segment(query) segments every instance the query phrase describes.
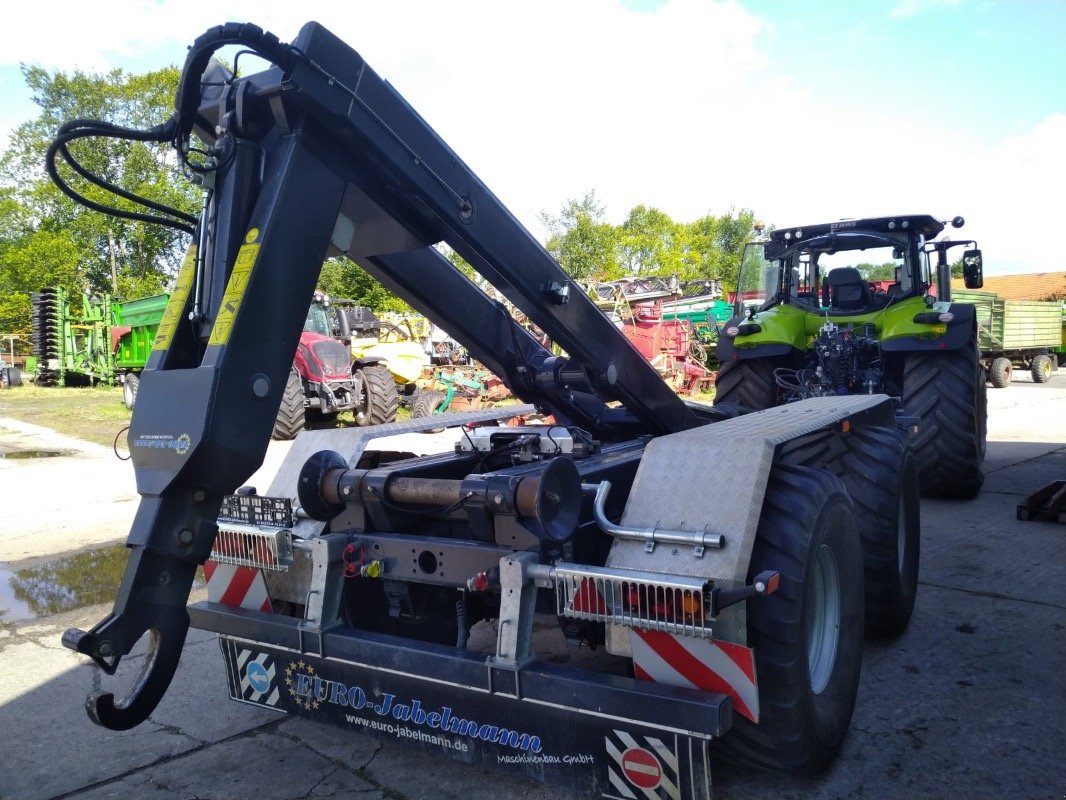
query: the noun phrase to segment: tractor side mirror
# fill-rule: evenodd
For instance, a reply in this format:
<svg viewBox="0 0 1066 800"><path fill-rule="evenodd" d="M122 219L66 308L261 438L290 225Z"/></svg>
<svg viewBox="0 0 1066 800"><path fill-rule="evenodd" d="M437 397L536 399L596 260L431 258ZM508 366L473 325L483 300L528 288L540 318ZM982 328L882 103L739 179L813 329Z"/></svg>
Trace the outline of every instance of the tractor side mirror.
<svg viewBox="0 0 1066 800"><path fill-rule="evenodd" d="M964 282L967 289L979 289L983 287L983 268L982 255L979 249L965 251L963 255L963 270Z"/></svg>

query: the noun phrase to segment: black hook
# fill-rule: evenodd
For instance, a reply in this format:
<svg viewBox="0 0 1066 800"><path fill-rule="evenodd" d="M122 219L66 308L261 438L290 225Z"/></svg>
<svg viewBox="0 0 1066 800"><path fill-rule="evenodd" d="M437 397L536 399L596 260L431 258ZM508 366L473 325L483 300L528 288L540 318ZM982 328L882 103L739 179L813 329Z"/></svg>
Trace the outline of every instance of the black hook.
<svg viewBox="0 0 1066 800"><path fill-rule="evenodd" d="M86 700L86 712L95 723L111 730L127 730L146 720L161 700L176 671L190 622L185 605L197 565L183 562L134 547L120 594L112 614L88 632L77 629L66 630L61 640L64 646L90 657L106 674L114 674L121 660L145 633L149 634L147 651L139 673L121 700L116 701L113 693L102 691L93 692Z"/></svg>

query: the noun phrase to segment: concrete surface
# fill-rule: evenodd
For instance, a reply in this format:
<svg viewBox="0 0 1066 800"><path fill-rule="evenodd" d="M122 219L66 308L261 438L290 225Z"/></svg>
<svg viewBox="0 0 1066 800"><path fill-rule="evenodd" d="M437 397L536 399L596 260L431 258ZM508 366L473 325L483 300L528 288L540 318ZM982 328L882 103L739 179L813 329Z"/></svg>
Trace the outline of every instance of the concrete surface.
<svg viewBox="0 0 1066 800"><path fill-rule="evenodd" d="M716 793L719 798L1066 798L1066 524L1015 521L1016 503L1053 479L1066 479L1066 374L1060 372L1048 385L1035 385L1020 378L1008 390L990 390L988 474L982 495L970 502L923 500L921 585L912 624L899 640L867 643L855 716L840 758L823 777L807 780L716 765ZM93 727L82 710L85 694L97 687L127 687L138 660L131 657L114 679L105 676L59 644L60 632L71 626L90 627L110 609L95 607L24 623L0 625L0 797L10 800L57 798L274 798L323 797L545 800L569 796L552 787L473 768L411 749L229 701L220 651L213 636L193 630L174 684L149 723L118 734ZM129 465L113 466L90 446L80 466L0 461L2 496L21 499L0 524L0 559L27 563L95 542L115 540L116 505L133 510ZM46 493L62 470L64 485L91 480L95 505L86 508ZM39 521L33 509L45 508L61 536ZM113 529L101 539L101 518Z"/></svg>

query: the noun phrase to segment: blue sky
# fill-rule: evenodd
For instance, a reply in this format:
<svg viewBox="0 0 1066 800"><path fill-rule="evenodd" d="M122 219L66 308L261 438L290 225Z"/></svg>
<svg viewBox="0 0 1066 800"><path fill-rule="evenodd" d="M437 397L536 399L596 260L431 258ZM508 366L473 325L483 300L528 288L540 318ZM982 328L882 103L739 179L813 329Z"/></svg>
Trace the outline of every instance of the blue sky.
<svg viewBox="0 0 1066 800"><path fill-rule="evenodd" d="M962 214L969 222L961 233L979 239L990 274L1058 270L1066 267L1030 230L1066 218L1066 0L587 0L540 0L533 4L495 0L398 0L388 3L355 1L313 8L313 15L356 49L417 108L533 232L542 235L537 216L593 189L616 223L638 202L657 206L681 222L746 206L776 225L804 224L842 217L901 213ZM225 20L250 20L290 40L310 13L292 2L225 0L198 7L174 0L113 0L101 3L25 4L19 30L0 54L0 135L35 115L18 66L23 61L58 69L142 71L183 60L186 44L209 27Z"/></svg>

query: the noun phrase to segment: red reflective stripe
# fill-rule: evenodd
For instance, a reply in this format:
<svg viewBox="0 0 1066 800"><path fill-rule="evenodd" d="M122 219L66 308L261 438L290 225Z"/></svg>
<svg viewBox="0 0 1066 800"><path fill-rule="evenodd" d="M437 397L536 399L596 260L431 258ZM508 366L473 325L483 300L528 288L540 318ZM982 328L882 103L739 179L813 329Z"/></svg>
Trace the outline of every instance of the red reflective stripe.
<svg viewBox="0 0 1066 800"><path fill-rule="evenodd" d="M751 649L735 643L716 640L714 644L720 649L724 651L735 664L739 667L752 683L755 683L755 676L753 654Z"/></svg>
<svg viewBox="0 0 1066 800"><path fill-rule="evenodd" d="M247 567L238 567L232 577L228 586L220 599L220 603L236 607L240 607L257 574L257 570Z"/></svg>
<svg viewBox="0 0 1066 800"><path fill-rule="evenodd" d="M203 568L206 580L209 584L214 573L217 566L217 563L211 560L207 560L203 565Z"/></svg>
<svg viewBox="0 0 1066 800"><path fill-rule="evenodd" d="M654 678L642 667L634 661L633 663L634 673L635 677L639 680L654 681Z"/></svg>
<svg viewBox="0 0 1066 800"><path fill-rule="evenodd" d="M694 685L700 688L729 695L733 700L737 712L754 721L754 715L741 698L737 690L693 655L671 636L661 632L632 629L633 633L639 636L676 670Z"/></svg>

